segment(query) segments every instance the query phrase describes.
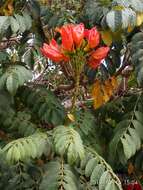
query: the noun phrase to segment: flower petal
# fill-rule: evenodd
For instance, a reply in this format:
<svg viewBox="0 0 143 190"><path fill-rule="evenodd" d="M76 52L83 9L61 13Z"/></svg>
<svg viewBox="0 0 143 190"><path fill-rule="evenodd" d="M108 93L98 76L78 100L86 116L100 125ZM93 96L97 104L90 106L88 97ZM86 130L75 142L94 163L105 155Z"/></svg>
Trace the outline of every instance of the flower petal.
<svg viewBox="0 0 143 190"><path fill-rule="evenodd" d="M59 62L63 60L67 60L66 56L62 53L60 52L59 47L55 40L53 40L49 43L51 44L49 45L45 43L44 42L43 48L40 49L42 53L45 57L49 58L55 62Z"/></svg>
<svg viewBox="0 0 143 190"><path fill-rule="evenodd" d="M76 47L80 47L81 44L84 37L84 33L85 27L84 29L84 24L80 23L82 24L75 25L74 24L72 28L72 32L74 43L78 46Z"/></svg>
<svg viewBox="0 0 143 190"><path fill-rule="evenodd" d="M98 60L99 59L104 59L107 55L110 49L109 47L101 47L99 48L92 53L91 55L94 59Z"/></svg>
<svg viewBox="0 0 143 190"><path fill-rule="evenodd" d="M54 39L52 39L49 45L50 45L50 47L56 50L59 50L59 47L57 43Z"/></svg>
<svg viewBox="0 0 143 190"><path fill-rule="evenodd" d="M134 190L134 185L133 184L129 184L125 186L125 190Z"/></svg>
<svg viewBox="0 0 143 190"><path fill-rule="evenodd" d="M99 67L102 63L102 59L94 60L96 59L91 59L88 61L88 65L92 68L95 69Z"/></svg>
<svg viewBox="0 0 143 190"><path fill-rule="evenodd" d="M140 185L136 183L135 185L134 183L134 190L142 190L141 186Z"/></svg>
<svg viewBox="0 0 143 190"><path fill-rule="evenodd" d="M96 27L91 28L93 29L88 30L86 29L84 34L85 36L88 40L88 44L90 48L94 48L98 46L100 41L100 34L97 30Z"/></svg>
<svg viewBox="0 0 143 190"><path fill-rule="evenodd" d="M89 30L87 29L85 29L84 34L85 38L89 39L88 38L89 36Z"/></svg>
<svg viewBox="0 0 143 190"><path fill-rule="evenodd" d="M69 25L65 25L61 27L58 31L60 32L62 39L62 46L65 51L72 51L73 49L73 44L72 29L72 24L67 24Z"/></svg>

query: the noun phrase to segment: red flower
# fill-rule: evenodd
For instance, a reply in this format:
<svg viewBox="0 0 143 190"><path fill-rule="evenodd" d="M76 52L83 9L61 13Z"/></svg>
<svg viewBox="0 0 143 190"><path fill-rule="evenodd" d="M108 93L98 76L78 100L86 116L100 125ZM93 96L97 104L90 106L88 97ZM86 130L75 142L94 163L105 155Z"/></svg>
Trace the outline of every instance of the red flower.
<svg viewBox="0 0 143 190"><path fill-rule="evenodd" d="M61 52L59 47L57 43L54 39L52 39L49 45L45 43L44 44L42 48L41 49L42 54L46 57L51 59L52 60L56 62L61 62L59 61L65 60L65 62L68 58L62 53Z"/></svg>
<svg viewBox="0 0 143 190"><path fill-rule="evenodd" d="M91 67L95 69L101 65L102 61L107 55L110 49L109 47L101 47L99 48L92 53L88 63Z"/></svg>
<svg viewBox="0 0 143 190"><path fill-rule="evenodd" d="M125 190L134 190L134 185L132 184L128 184L125 188Z"/></svg>
<svg viewBox="0 0 143 190"><path fill-rule="evenodd" d="M71 60L74 53L78 58L78 55L76 50L75 52L76 48L80 48L81 45L84 40L85 36L87 39L87 45L88 46L84 47L84 51L82 48L78 50L87 54L80 55L85 56L90 56L88 60L88 64L93 68L95 69L96 68L102 63L102 61L107 55L109 51L109 47L101 47L93 51L92 52L92 48L96 48L99 44L100 39L100 35L98 31L97 31L95 27L90 30L85 30L84 24L80 23L82 24L73 25L75 24L69 24L65 25L60 28L57 28L57 30L61 35L61 42L62 40L60 47L57 43L53 38L51 42L49 45L44 43L43 48L41 48L41 51L43 54L45 56L56 62L65 61L69 61L70 58ZM91 50L91 52L88 51ZM74 52L70 53L72 51Z"/></svg>
<svg viewBox="0 0 143 190"><path fill-rule="evenodd" d="M110 49L109 47L101 47L99 48L92 53L91 55L94 59L99 60L100 59L104 59L107 55Z"/></svg>
<svg viewBox="0 0 143 190"><path fill-rule="evenodd" d="M80 23L82 24L74 25L72 27L72 34L74 42L77 46L77 47L81 47L80 46L84 37L84 33L85 27L84 29L84 24Z"/></svg>
<svg viewBox="0 0 143 190"><path fill-rule="evenodd" d="M95 69L101 65L102 61L102 59L96 60L92 58L90 58L88 62L89 66L94 69Z"/></svg>
<svg viewBox="0 0 143 190"><path fill-rule="evenodd" d="M94 48L98 46L100 41L100 35L96 28L96 27L91 28L93 29L87 30L89 29L85 30L85 37L86 37L88 41L88 45L90 48Z"/></svg>
<svg viewBox="0 0 143 190"><path fill-rule="evenodd" d="M136 183L135 184L131 183L133 184L128 184L125 186L125 190L142 190L140 184Z"/></svg>
<svg viewBox="0 0 143 190"><path fill-rule="evenodd" d="M142 190L141 186L139 185L141 184L136 184L138 183L134 184L134 190Z"/></svg>
<svg viewBox="0 0 143 190"><path fill-rule="evenodd" d="M61 35L62 39L62 44L63 50L70 51L74 50L73 49L73 45L75 44L73 44L72 29L73 25L71 24L66 25L62 26L62 27L56 31L59 31Z"/></svg>

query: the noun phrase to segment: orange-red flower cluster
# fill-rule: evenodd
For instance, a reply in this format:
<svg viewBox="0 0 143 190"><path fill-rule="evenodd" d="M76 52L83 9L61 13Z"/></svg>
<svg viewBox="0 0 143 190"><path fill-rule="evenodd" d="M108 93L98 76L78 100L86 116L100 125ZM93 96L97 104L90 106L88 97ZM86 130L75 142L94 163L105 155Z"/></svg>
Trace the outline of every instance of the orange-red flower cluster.
<svg viewBox="0 0 143 190"><path fill-rule="evenodd" d="M84 24L80 23L82 24L69 24L62 26L63 27L57 29L61 36L61 45L58 45L56 41L52 39L49 45L45 43L41 49L42 54L46 57L49 58L55 62L59 62L63 61L67 62L71 59L73 54L72 53L76 54L77 50L84 51L84 56L88 57L87 58L87 62L91 67L95 69L100 66L100 65L102 61L107 55L109 51L109 47L99 47L100 43L100 34L94 26L91 30L85 29Z"/></svg>

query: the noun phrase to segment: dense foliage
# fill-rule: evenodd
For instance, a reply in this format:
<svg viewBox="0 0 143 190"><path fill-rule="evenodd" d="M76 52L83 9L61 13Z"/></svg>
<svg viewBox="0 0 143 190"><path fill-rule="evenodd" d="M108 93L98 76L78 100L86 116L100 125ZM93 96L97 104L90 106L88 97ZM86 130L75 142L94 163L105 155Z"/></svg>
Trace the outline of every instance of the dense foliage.
<svg viewBox="0 0 143 190"><path fill-rule="evenodd" d="M105 190L142 189L143 169L143 152L142 148L143 136L143 35L143 0L49 0L0 0L0 7L0 129L0 189L10 190Z"/></svg>

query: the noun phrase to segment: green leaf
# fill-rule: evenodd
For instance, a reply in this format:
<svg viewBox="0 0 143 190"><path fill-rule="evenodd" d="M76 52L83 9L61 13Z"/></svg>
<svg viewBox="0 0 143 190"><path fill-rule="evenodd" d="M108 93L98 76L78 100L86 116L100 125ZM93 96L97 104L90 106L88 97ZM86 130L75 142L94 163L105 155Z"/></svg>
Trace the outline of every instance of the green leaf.
<svg viewBox="0 0 143 190"><path fill-rule="evenodd" d="M14 15L20 27L19 26L19 31L22 33L26 31L26 29L25 20L23 16L16 14Z"/></svg>
<svg viewBox="0 0 143 190"><path fill-rule="evenodd" d="M109 172L110 171L105 171L100 178L99 183L99 190L105 190L106 186L110 181L111 180L111 176Z"/></svg>
<svg viewBox="0 0 143 190"><path fill-rule="evenodd" d="M90 184L94 187L98 185L99 189L100 190L105 189L108 183L112 181L116 184L119 190L122 190L121 183L119 179L114 173L112 169L101 156L100 157L96 151L91 148L87 147L85 147L86 152L87 150L86 154L88 158L92 156L93 157L89 159L87 163L88 167L90 168L90 172L86 174L89 175L86 177L90 178ZM94 162L93 158L97 160L98 160L97 164L93 165L92 163ZM85 168L86 171L87 167L87 166ZM89 161L92 160L91 162ZM92 165L92 169L91 167ZM82 174L83 176L83 173Z"/></svg>
<svg viewBox="0 0 143 190"><path fill-rule="evenodd" d="M21 156L20 152L17 146L16 146L14 147L13 148L14 158L15 160L19 160L21 157Z"/></svg>
<svg viewBox="0 0 143 190"><path fill-rule="evenodd" d="M98 160L95 158L93 158L89 160L86 166L85 170L85 174L87 177L91 176L92 173L94 169L98 163Z"/></svg>
<svg viewBox="0 0 143 190"><path fill-rule="evenodd" d="M43 152L44 154L45 148L47 145L47 135L43 133L36 133L32 135L27 137L18 139L8 143L7 146L6 144L2 150L6 155L7 161L11 163L14 163L20 161L18 160L25 161L30 158L38 158L39 156L39 148L40 150L40 157Z"/></svg>
<svg viewBox="0 0 143 190"><path fill-rule="evenodd" d="M26 81L27 82L32 79L32 72L24 67L24 66L19 65L15 65L13 66L9 66L5 73L3 75L0 79L0 88L3 88L6 82L6 87L9 92L13 95L15 95L16 92L19 86L23 85Z"/></svg>
<svg viewBox="0 0 143 190"><path fill-rule="evenodd" d="M105 169L105 168L102 164L98 164L94 169L91 175L90 179L90 183L91 185L95 185L99 183L99 180L103 173L104 173Z"/></svg>
<svg viewBox="0 0 143 190"><path fill-rule="evenodd" d="M131 49L132 55L131 53L132 62L135 68L135 74L137 78L137 81L140 87L143 86L143 74L142 76L143 72L143 39L142 41L143 33L141 32L139 32L135 34L132 39L131 44Z"/></svg>
<svg viewBox="0 0 143 190"><path fill-rule="evenodd" d="M3 74L0 78L0 89L4 89L4 88L8 75L6 72L5 74Z"/></svg>
<svg viewBox="0 0 143 190"><path fill-rule="evenodd" d="M143 113L139 111L137 111L136 110L135 115L138 121L142 124L143 124Z"/></svg>
<svg viewBox="0 0 143 190"><path fill-rule="evenodd" d="M0 16L0 35L2 32L2 35L4 31L5 33L8 28L10 24L10 21L8 16Z"/></svg>
<svg viewBox="0 0 143 190"><path fill-rule="evenodd" d="M6 160L9 162L13 161L13 147L11 148L7 151Z"/></svg>
<svg viewBox="0 0 143 190"><path fill-rule="evenodd" d="M115 190L120 190L120 188L112 181L110 181L107 185L105 189L106 190L112 190L110 189Z"/></svg>
<svg viewBox="0 0 143 190"><path fill-rule="evenodd" d="M116 127L115 130L116 130L114 135L112 139L111 140L110 144L109 145L109 157L110 161L114 162L116 159L118 147L119 142L121 141L121 137L122 137L125 131L126 127L129 127L127 126L131 123L130 122L129 120L124 120L120 122L119 122Z"/></svg>
<svg viewBox="0 0 143 190"><path fill-rule="evenodd" d="M48 163L46 167L46 170L49 171L45 173L41 183L40 186L40 190L57 190L61 188L64 188L64 190L79 190L78 186L78 182L76 177L74 173L72 171L71 167L68 165L63 163L63 160L58 160L60 161L53 161Z"/></svg>
<svg viewBox="0 0 143 190"><path fill-rule="evenodd" d="M20 27L18 22L14 17L10 17L11 28L13 33L14 33L14 34L18 32Z"/></svg>
<svg viewBox="0 0 143 190"><path fill-rule="evenodd" d="M9 54L5 51L1 51L0 54L0 62L4 62L9 61Z"/></svg>
<svg viewBox="0 0 143 190"><path fill-rule="evenodd" d="M95 121L94 117L89 110L78 110L75 114L75 121L74 123L75 127L81 136L83 136L84 139L85 136L83 135L87 135L91 132L92 132Z"/></svg>
<svg viewBox="0 0 143 190"><path fill-rule="evenodd" d="M30 16L27 12L23 12L22 15L23 13L23 17L25 20L26 30L29 30L31 28L32 24L32 20Z"/></svg>
<svg viewBox="0 0 143 190"><path fill-rule="evenodd" d="M138 12L142 12L143 10L143 4L142 0L135 0L137 1L131 0L113 0L112 5L116 6L115 5L117 6L118 5L129 8L130 7L134 9L134 10Z"/></svg>
<svg viewBox="0 0 143 190"><path fill-rule="evenodd" d="M18 78L17 74L13 74L9 76L8 77L6 81L6 87L10 94L15 95L16 92L18 87Z"/></svg>
<svg viewBox="0 0 143 190"><path fill-rule="evenodd" d="M123 145L124 153L127 159L129 159L132 155L132 149L130 148L132 148L130 143L129 145L129 143L128 138L121 138L121 141Z"/></svg>
<svg viewBox="0 0 143 190"><path fill-rule="evenodd" d="M32 109L32 112L37 113L40 120L45 123L48 124L56 126L63 124L65 116L65 110L63 106L62 106L60 101L55 97L54 93L46 89L42 88L37 88L36 91L32 90L28 88L26 90L25 88L22 95L23 97L26 92L28 93L27 96L29 96L25 99L24 97L23 99L28 106ZM35 100L35 102L33 102L33 97Z"/></svg>
<svg viewBox="0 0 143 190"><path fill-rule="evenodd" d="M56 152L61 155L65 154L66 156L67 154L68 163L72 164L76 162L79 158L81 161L84 157L84 148L82 142L82 141L79 134L74 130L72 126L59 126L55 128L53 136L54 137L54 141Z"/></svg>
<svg viewBox="0 0 143 190"><path fill-rule="evenodd" d="M130 128L129 131L130 134L132 139L132 141L135 145L137 151L138 150L141 148L141 141L139 136L136 131L137 130L135 130L132 128Z"/></svg>
<svg viewBox="0 0 143 190"><path fill-rule="evenodd" d="M113 32L117 30L121 29L122 25L121 20L122 22L122 12L120 11L115 11L113 10L109 12L106 17L106 21L109 27Z"/></svg>
<svg viewBox="0 0 143 190"><path fill-rule="evenodd" d="M142 137L143 131L143 126L139 121L135 120L132 121L132 122L137 132L141 139L143 139L143 135Z"/></svg>
<svg viewBox="0 0 143 190"><path fill-rule="evenodd" d="M106 16L106 20L109 27L113 32L118 31L116 30L127 29L129 25L130 26L134 27L136 24L136 14L132 9L128 8L123 8L120 10L111 10Z"/></svg>

